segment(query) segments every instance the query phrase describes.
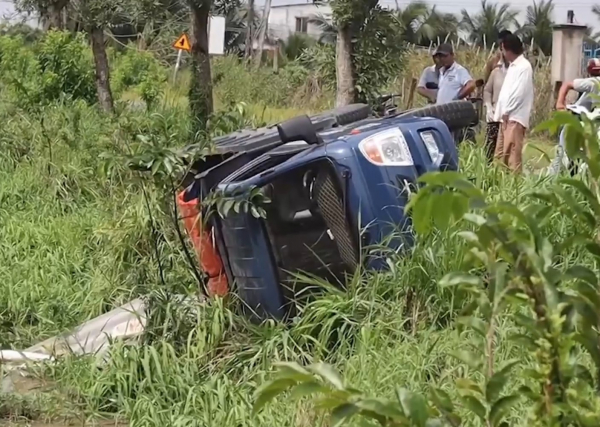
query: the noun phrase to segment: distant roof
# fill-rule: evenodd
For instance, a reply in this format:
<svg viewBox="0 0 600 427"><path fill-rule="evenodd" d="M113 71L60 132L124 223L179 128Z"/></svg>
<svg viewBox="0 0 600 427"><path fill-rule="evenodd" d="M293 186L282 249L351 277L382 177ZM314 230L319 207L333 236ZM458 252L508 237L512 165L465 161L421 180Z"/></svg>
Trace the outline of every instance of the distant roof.
<svg viewBox="0 0 600 427"><path fill-rule="evenodd" d="M274 4L270 7L275 8L280 8L289 7L300 6L311 5L329 7L328 5L322 3L314 2L311 0L286 0L285 2L278 4Z"/></svg>

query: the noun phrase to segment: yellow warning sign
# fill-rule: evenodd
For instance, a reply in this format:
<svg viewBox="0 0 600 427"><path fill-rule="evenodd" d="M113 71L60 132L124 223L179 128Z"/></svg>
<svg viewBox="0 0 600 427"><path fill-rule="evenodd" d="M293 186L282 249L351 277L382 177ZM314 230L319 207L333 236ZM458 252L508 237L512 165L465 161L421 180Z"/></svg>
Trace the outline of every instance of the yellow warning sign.
<svg viewBox="0 0 600 427"><path fill-rule="evenodd" d="M180 36L180 37L173 45L174 48L180 50L184 50L188 52L192 51L191 50L191 45L188 37L185 33Z"/></svg>

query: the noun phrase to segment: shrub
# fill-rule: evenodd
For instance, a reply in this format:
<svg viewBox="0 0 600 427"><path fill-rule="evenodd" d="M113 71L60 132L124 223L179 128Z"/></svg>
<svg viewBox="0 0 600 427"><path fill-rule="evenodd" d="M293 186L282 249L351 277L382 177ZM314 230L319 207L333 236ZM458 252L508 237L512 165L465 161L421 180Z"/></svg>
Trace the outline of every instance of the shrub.
<svg viewBox="0 0 600 427"><path fill-rule="evenodd" d="M92 54L82 34L71 35L70 33L57 31L49 31L39 45L38 58L41 75L42 102L52 102L66 95L75 99L81 99L91 103L96 102L95 76Z"/></svg>
<svg viewBox="0 0 600 427"><path fill-rule="evenodd" d="M112 90L116 95L128 89L139 86L140 94L144 100L154 101L161 94L160 85L167 80L166 70L152 53L138 50L132 48L127 50L124 54L116 57L116 62L111 75Z"/></svg>

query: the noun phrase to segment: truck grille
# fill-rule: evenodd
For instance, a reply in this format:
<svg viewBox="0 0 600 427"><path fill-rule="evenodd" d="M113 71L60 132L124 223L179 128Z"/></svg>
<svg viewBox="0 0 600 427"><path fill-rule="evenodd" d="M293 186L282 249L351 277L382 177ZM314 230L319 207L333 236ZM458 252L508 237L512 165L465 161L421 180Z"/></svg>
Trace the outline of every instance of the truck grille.
<svg viewBox="0 0 600 427"><path fill-rule="evenodd" d="M314 187L314 194L321 214L334 238L342 259L347 266L353 269L357 268L359 258L357 252L345 214L345 211L342 199L337 191L334 179L329 171L325 170L320 170L317 176Z"/></svg>

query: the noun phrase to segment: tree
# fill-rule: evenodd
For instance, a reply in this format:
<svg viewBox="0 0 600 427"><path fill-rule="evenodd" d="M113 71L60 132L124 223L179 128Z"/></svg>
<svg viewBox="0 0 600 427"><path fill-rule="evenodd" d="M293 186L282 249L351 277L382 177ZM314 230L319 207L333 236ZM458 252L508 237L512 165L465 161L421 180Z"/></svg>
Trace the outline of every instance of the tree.
<svg viewBox="0 0 600 427"><path fill-rule="evenodd" d="M516 17L519 13L511 9L508 3L499 4L493 3L488 3L487 0L482 0L481 5L481 11L472 17L464 8L461 12L462 18L460 25L469 35L469 40L479 46L484 46L488 47L496 42L500 31L508 29L516 23Z"/></svg>
<svg viewBox="0 0 600 427"><path fill-rule="evenodd" d="M246 59L250 58L252 53L254 37L253 36L253 31L254 17L255 13L254 6L255 0L249 0L248 4L247 21L246 26L245 49L245 53L244 55Z"/></svg>
<svg viewBox="0 0 600 427"><path fill-rule="evenodd" d="M14 0L15 8L20 12L31 14L38 14L40 21L42 22L43 30L47 31L50 29L64 29L64 20L62 15L63 11L68 4L70 0Z"/></svg>
<svg viewBox="0 0 600 427"><path fill-rule="evenodd" d="M104 30L112 22L128 15L128 13L139 5L134 1L130 3L129 0L78 0L73 3L76 14L76 19L82 23L85 30L89 36L95 64L96 84L99 106L106 112L112 112L114 109L114 105L112 93L110 85L110 68L106 51Z"/></svg>
<svg viewBox="0 0 600 427"><path fill-rule="evenodd" d="M337 34L338 30L331 20L326 17L322 14L316 14L309 17L308 22L309 23L316 26L319 30L320 33L318 39L319 43L335 44L337 39Z"/></svg>
<svg viewBox="0 0 600 427"><path fill-rule="evenodd" d="M523 36L523 40L526 44L536 46L546 55L551 55L552 51L552 46L553 32L552 27L554 24L552 17L554 7L553 0L542 0L538 3L534 0L533 5L528 6L526 12L526 18L524 24L518 29L518 33Z"/></svg>
<svg viewBox="0 0 600 427"><path fill-rule="evenodd" d="M213 111L212 79L209 52L208 29L209 20L212 4L212 0L188 0L191 18L191 42L192 46L191 57L192 78L189 93L189 100L195 133L206 131L208 120Z"/></svg>
<svg viewBox="0 0 600 427"><path fill-rule="evenodd" d="M450 38L455 38L458 34L458 27L459 25L457 17L451 13L445 13L437 11L434 5L428 12L419 30L419 44L425 46L429 46L430 43L440 43L445 41Z"/></svg>
<svg viewBox="0 0 600 427"><path fill-rule="evenodd" d="M378 0L329 0L332 10L333 24L337 27L336 48L336 106L343 106L355 102L357 94L355 88L355 77L356 75L353 62L353 43L355 38L359 33L359 29L366 21L371 11L378 5Z"/></svg>
<svg viewBox="0 0 600 427"><path fill-rule="evenodd" d="M58 29L60 30L64 28L63 9L69 4L69 0L14 0L15 9L20 12L30 14L37 14L42 24L43 31L47 31L51 29Z"/></svg>
<svg viewBox="0 0 600 427"><path fill-rule="evenodd" d="M401 27L405 41L414 44L419 44L422 34L420 31L423 27L423 23L429 12L429 8L426 2L419 1L412 1L403 9L397 9L397 18Z"/></svg>

